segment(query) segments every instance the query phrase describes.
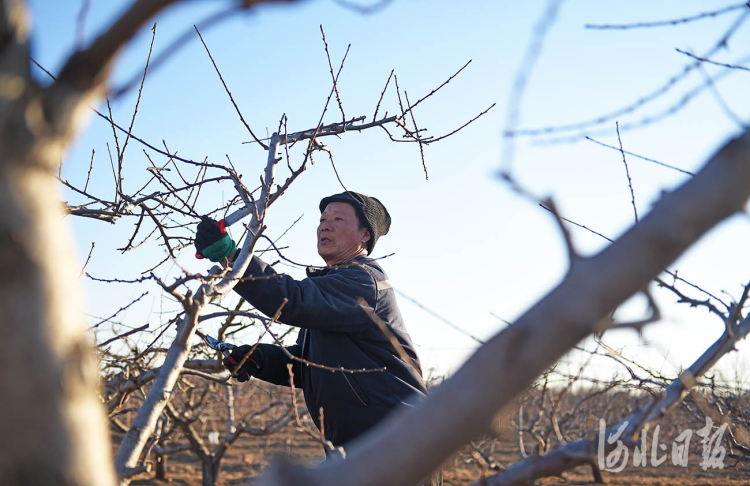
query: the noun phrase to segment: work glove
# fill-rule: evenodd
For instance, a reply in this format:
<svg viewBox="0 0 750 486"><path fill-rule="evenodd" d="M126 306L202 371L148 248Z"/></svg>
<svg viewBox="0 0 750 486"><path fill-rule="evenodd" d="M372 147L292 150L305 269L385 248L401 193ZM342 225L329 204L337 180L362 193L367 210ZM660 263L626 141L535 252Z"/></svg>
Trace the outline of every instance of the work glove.
<svg viewBox="0 0 750 486"><path fill-rule="evenodd" d="M238 381L243 382L249 381L250 377L259 375L262 365L262 355L259 346L250 354L252 348L249 344L233 348L230 354L221 361L224 367L232 373ZM242 364L237 371L237 369L241 362Z"/></svg>
<svg viewBox="0 0 750 486"><path fill-rule="evenodd" d="M196 258L206 258L214 262L219 262L233 255L236 249L236 244L226 232L225 223L223 219L218 222L205 215L204 215L198 225L195 238Z"/></svg>

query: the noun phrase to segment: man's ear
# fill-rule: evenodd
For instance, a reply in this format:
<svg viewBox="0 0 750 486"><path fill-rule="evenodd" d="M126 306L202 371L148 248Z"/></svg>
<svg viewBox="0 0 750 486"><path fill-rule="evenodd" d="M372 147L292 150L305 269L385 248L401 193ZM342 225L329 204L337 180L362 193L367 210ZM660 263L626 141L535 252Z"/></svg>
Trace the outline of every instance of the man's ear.
<svg viewBox="0 0 750 486"><path fill-rule="evenodd" d="M370 229L364 228L365 230L365 234L364 232L362 243L367 243L371 238L371 234L369 230Z"/></svg>

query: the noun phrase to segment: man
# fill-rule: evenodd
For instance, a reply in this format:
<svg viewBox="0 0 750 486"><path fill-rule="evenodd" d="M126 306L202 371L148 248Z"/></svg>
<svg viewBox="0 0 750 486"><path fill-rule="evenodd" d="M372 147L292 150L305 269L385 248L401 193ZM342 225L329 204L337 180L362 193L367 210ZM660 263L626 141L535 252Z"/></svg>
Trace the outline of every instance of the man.
<svg viewBox="0 0 750 486"><path fill-rule="evenodd" d="M286 347L287 353L302 360L290 358L279 345L261 344L246 358L251 349L249 345L237 347L223 363L243 382L251 376L278 385L290 385L288 364L292 365L295 386L303 390L307 407L315 424L334 446L344 446L375 425L399 405L413 403L426 393L414 347L406 330L388 278L378 263L368 258L380 236L387 234L391 217L378 199L353 192L345 192L322 199L319 206L321 213L317 234L318 253L327 264L322 270L307 269L308 278L298 281L280 273L254 256L243 280L234 289L258 310L269 316L279 315L280 322L301 328L295 345ZM196 248L201 255L214 261L221 261L235 253L235 244L211 219L204 217L196 235ZM390 334L396 338L402 349L397 350L367 311L385 324ZM324 409L324 424L320 423L319 411ZM362 372L346 372L341 370L381 370ZM236 370L244 358L244 364Z"/></svg>

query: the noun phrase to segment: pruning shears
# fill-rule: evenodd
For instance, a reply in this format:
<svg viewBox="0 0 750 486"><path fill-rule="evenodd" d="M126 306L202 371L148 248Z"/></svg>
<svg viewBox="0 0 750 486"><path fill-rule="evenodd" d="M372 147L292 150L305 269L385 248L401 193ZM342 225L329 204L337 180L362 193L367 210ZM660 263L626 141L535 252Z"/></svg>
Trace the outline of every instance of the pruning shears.
<svg viewBox="0 0 750 486"><path fill-rule="evenodd" d="M230 343L223 342L216 339L208 335L204 335L204 342L211 348L220 352L233 364L237 364L235 360L230 357L231 352L236 346Z"/></svg>
<svg viewBox="0 0 750 486"><path fill-rule="evenodd" d="M234 359L231 355L232 350L237 347L233 344L229 343L220 341L206 334L203 338L205 343L211 348L222 353L230 364L236 366L240 363ZM254 363L254 361L250 358L247 359ZM251 375L247 373L249 379Z"/></svg>

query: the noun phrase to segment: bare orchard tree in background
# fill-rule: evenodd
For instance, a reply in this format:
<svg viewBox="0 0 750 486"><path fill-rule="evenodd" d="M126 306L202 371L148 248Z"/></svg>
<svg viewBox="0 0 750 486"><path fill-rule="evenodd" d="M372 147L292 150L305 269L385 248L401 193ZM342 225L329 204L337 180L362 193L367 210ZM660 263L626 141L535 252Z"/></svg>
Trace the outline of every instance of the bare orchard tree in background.
<svg viewBox="0 0 750 486"><path fill-rule="evenodd" d="M125 192L121 172L125 149L134 137L128 128L122 146L116 137L116 189L114 201L95 197L73 183L85 200L69 206L70 213L112 221L128 214L138 220L134 235L124 248L132 247L139 231L154 232L172 255L189 244L188 228L198 216L192 208L199 193L198 186L222 179L232 180L239 194L221 212L251 216L239 258L231 269L214 268L208 275L186 275L170 283L149 274L183 309L166 324L177 329L160 368L138 369L158 354L150 347L134 349L131 356L108 356L121 373L109 370L102 393L112 419L128 416L120 407L148 381L150 385L125 428L112 469L104 414L95 394L97 371L89 350L73 282L80 271L68 265L69 245L54 188L58 163L90 101L102 95L108 67L120 49L157 13L173 2L137 1L88 47L71 55L51 85L43 89L30 76L27 17L22 1L12 0L0 4L2 19L0 125L0 256L4 278L0 293L0 304L5 311L2 324L0 432L13 440L0 444L0 484L125 485L133 475L143 470L145 452L168 453L168 436L179 428L204 465L204 477L210 477L222 455L221 444L209 451L190 421L208 401L191 392L189 374L213 383L218 364L193 348L192 339L202 318L242 316L272 332L272 320L239 307L206 314L212 304L228 293L243 273L263 234L266 211L304 170L314 150L325 150L319 139L323 135L392 124L419 147L438 140L424 138L412 115L419 102L401 101L397 116L376 118L372 122L346 117L336 89L336 75L331 63L332 88L329 101L336 95L342 120L301 131L287 131L285 117L267 145L249 132L267 151L267 164L258 189L249 190L231 164L200 162L178 157L173 150L147 145L152 155L163 157L162 165L152 164L153 181L164 187L155 193ZM420 406L396 414L350 447L344 461L329 461L312 469L277 462L257 482L266 485L414 485L457 449L491 430L497 413L586 336L618 327L640 328L658 318L658 310L647 288L681 254L720 221L742 210L750 194L750 133L746 132L723 146L692 179L678 189L663 196L650 213L600 253L588 258L578 254L563 220L549 200L544 202L556 217L569 251L570 269L562 282L513 324L484 344L462 369L444 383ZM693 367L666 387L664 394L630 417L629 436L674 406L714 363L748 332L747 287L740 299L720 310L726 333ZM493 484L526 484L538 477L562 472L572 461L591 464L591 443L581 439L521 462L487 481ZM622 302L640 291L647 294L654 315L638 323L614 323L609 316ZM293 416L272 401L262 429L270 430ZM237 429L224 431L225 443L237 430L254 427L231 418L231 400L227 399L227 422ZM295 142L304 144L302 159L293 165L285 149ZM169 164L176 172L190 168L191 178L165 176ZM524 194L507 165L503 177ZM283 182L276 169L284 161L289 173ZM716 403L725 414L738 404ZM25 367L30 350L40 359ZM240 5L246 9L259 2L247 0ZM521 135L510 122L512 135ZM182 219L176 225L167 215ZM103 356L114 351L100 347Z"/></svg>

